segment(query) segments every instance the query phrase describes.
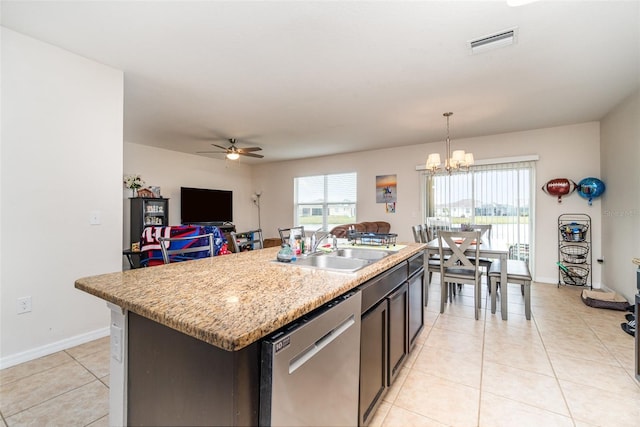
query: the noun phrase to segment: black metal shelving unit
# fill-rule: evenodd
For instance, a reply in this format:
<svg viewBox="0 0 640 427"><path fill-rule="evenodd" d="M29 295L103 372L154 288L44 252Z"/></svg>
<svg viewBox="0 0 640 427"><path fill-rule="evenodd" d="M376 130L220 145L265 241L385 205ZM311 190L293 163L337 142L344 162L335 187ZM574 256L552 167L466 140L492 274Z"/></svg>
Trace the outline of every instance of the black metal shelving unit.
<svg viewBox="0 0 640 427"><path fill-rule="evenodd" d="M592 289L592 250L591 227L591 219L589 215L583 214L568 213L560 215L558 219L558 287L562 284L576 286L588 286Z"/></svg>

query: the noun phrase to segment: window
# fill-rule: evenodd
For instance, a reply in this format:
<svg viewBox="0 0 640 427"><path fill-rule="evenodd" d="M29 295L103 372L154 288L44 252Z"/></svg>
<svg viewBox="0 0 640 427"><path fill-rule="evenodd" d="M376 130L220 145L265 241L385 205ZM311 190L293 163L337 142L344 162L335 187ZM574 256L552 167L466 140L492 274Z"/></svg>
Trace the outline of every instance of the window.
<svg viewBox="0 0 640 427"><path fill-rule="evenodd" d="M435 227L455 227L462 224L492 224L492 238L507 242L510 247L510 257L529 261L529 248L533 246L533 204L535 177L535 162L531 161L475 166L471 172L459 172L448 175L424 175L426 192L425 223Z"/></svg>
<svg viewBox="0 0 640 427"><path fill-rule="evenodd" d="M357 173L351 173L338 174L294 178L295 226L304 226L305 230L324 230L329 231L337 225L352 223L356 222L357 182Z"/></svg>

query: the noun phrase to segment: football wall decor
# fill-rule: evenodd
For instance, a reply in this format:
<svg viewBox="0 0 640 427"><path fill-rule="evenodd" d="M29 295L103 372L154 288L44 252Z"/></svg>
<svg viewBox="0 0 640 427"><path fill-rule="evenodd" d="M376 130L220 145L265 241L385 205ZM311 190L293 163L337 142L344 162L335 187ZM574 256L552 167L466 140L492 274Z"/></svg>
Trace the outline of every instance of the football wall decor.
<svg viewBox="0 0 640 427"><path fill-rule="evenodd" d="M581 180L578 184L578 194L582 197L588 200L588 203L591 207L592 203L592 200L600 196L604 193L606 187L604 183L600 179L592 177L588 177Z"/></svg>
<svg viewBox="0 0 640 427"><path fill-rule="evenodd" d="M568 195L577 189L577 184L573 181L569 179L565 178L556 178L548 181L542 186L542 190L546 193L553 196L557 196L558 203L562 203L562 196Z"/></svg>

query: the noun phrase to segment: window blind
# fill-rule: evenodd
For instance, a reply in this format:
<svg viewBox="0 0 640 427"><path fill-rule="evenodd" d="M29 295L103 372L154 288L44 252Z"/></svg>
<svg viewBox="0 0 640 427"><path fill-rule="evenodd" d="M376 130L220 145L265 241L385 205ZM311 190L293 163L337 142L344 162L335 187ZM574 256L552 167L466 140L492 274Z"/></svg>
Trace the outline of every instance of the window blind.
<svg viewBox="0 0 640 427"><path fill-rule="evenodd" d="M529 260L529 252L533 245L534 227L535 161L516 162L480 165L467 172L455 172L450 175L434 175L424 174L426 192L425 197L425 223L445 224L454 227L464 224L492 224L492 238L508 243L511 248L511 257Z"/></svg>
<svg viewBox="0 0 640 427"><path fill-rule="evenodd" d="M294 192L295 226L303 225L306 230L316 230L320 229L328 231L338 225L356 222L357 184L357 173L349 173L313 176L294 178Z"/></svg>

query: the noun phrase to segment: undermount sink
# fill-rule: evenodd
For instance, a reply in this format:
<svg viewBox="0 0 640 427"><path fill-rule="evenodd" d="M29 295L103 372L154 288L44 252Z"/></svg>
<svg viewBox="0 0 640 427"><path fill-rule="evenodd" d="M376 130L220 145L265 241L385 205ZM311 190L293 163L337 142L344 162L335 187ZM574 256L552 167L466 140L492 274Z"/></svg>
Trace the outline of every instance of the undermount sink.
<svg viewBox="0 0 640 427"><path fill-rule="evenodd" d="M354 272L370 264L370 261L362 259L333 256L329 256L329 254L322 254L320 255L316 255L299 258L290 264L294 266L309 267L327 270L347 272Z"/></svg>
<svg viewBox="0 0 640 427"><path fill-rule="evenodd" d="M328 253L322 252L300 257L295 261L292 262L288 265L313 268L334 271L351 273L361 269L392 254L392 252L351 248L342 248Z"/></svg>
<svg viewBox="0 0 640 427"><path fill-rule="evenodd" d="M384 258L390 255L392 253L385 251L369 250L365 249L349 248L341 248L328 254L328 255L338 257L353 258L369 260L374 260L376 261Z"/></svg>

